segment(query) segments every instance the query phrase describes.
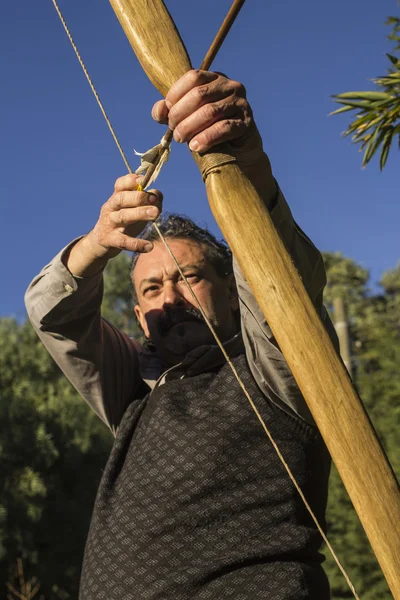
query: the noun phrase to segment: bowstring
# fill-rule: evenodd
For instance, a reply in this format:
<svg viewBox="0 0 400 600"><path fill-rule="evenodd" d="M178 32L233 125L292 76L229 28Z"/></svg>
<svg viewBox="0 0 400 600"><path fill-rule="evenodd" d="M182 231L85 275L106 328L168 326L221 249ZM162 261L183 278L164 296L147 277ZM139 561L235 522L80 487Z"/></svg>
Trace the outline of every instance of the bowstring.
<svg viewBox="0 0 400 600"><path fill-rule="evenodd" d="M156 222L151 222L153 226L166 249L191 295L203 318L210 330L227 363L231 369L237 381L263 429L312 519L316 526L322 538L348 585L356 600L360 599L346 571L328 539L312 509L286 461L249 393L228 354L215 329L202 306L193 289L182 270L178 262L169 245ZM98 94L74 41L56 0L52 0L53 4L92 91L115 142L126 167L129 173L133 175L133 171L125 154ZM140 185L138 189L142 189Z"/></svg>

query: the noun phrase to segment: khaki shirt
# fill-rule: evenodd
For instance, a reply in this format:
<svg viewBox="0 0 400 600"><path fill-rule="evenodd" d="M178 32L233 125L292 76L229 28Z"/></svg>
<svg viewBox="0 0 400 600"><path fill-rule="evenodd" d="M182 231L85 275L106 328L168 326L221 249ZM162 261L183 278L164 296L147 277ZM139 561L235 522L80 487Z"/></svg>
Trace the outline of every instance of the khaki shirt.
<svg viewBox="0 0 400 600"><path fill-rule="evenodd" d="M45 346L63 372L80 394L115 435L124 412L145 381L151 389L172 377L189 377L214 367L221 361L221 353L217 346L204 346L191 351L183 362L164 373L161 363L156 353L147 350L134 340L102 318L100 312L103 289L102 273L86 278L74 277L61 260L71 244L64 249L34 278L25 295L26 306L31 323ZM285 411L293 411L307 422L314 422L287 364L243 275L234 260L234 271L238 290L241 316L241 332L226 344L228 352L237 353L239 346L243 344L251 371L260 389L268 398ZM290 209L279 190L271 216L332 339L337 343L335 332L322 302L323 289L327 281L321 254L293 220Z"/></svg>

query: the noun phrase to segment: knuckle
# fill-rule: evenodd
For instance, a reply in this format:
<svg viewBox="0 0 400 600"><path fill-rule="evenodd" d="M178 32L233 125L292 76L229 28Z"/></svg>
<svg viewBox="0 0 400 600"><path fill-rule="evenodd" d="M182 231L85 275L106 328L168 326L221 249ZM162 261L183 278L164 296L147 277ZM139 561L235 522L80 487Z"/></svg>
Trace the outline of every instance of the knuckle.
<svg viewBox="0 0 400 600"><path fill-rule="evenodd" d="M226 120L216 123L215 128L215 137L217 138L221 137L233 129L233 121L226 119Z"/></svg>
<svg viewBox="0 0 400 600"><path fill-rule="evenodd" d="M126 175L121 177L116 180L114 188L115 191L132 190L136 187L137 183L136 181L138 177L134 174L128 174Z"/></svg>
<svg viewBox="0 0 400 600"><path fill-rule="evenodd" d="M127 188L130 190L135 190L135 189L137 186L137 175L134 174L130 174L126 176L127 178Z"/></svg>
<svg viewBox="0 0 400 600"><path fill-rule="evenodd" d="M116 246L121 249L124 250L128 249L127 248L127 237L121 233L120 232L116 238Z"/></svg>
<svg viewBox="0 0 400 600"><path fill-rule="evenodd" d="M130 243L131 241L131 251L136 252L140 249L140 240L137 238L131 238Z"/></svg>
<svg viewBox="0 0 400 600"><path fill-rule="evenodd" d="M105 204L104 203L100 210L100 219L104 220L106 218L110 211L110 201L112 200L112 196Z"/></svg>
<svg viewBox="0 0 400 600"><path fill-rule="evenodd" d="M205 147L211 146L214 140L214 137L210 131L211 130L204 130L198 137L198 141L200 142L201 146L207 146Z"/></svg>
<svg viewBox="0 0 400 600"><path fill-rule="evenodd" d="M210 91L210 86L207 84L203 84L198 86L194 89L194 92L197 97L200 101L207 97L209 95Z"/></svg>
<svg viewBox="0 0 400 600"><path fill-rule="evenodd" d="M240 82L231 80L231 83L233 91L237 96L244 98L246 97L246 91L244 86Z"/></svg>
<svg viewBox="0 0 400 600"><path fill-rule="evenodd" d="M249 105L246 99L242 97L234 97L234 104L244 112L244 111L249 110Z"/></svg>
<svg viewBox="0 0 400 600"><path fill-rule="evenodd" d="M113 204L116 209L118 210L123 206L124 200L124 194L123 192L119 192L115 194L114 195L114 200Z"/></svg>
<svg viewBox="0 0 400 600"><path fill-rule="evenodd" d="M222 106L220 104L216 103L208 103L204 108L204 115L207 120L212 120L216 119L221 116L222 116L223 112Z"/></svg>
<svg viewBox="0 0 400 600"><path fill-rule="evenodd" d="M122 209L118 211L118 224L122 225L126 225L129 222L127 217L127 213L125 209Z"/></svg>
<svg viewBox="0 0 400 600"><path fill-rule="evenodd" d="M193 85L193 86L197 85L199 81L201 78L201 73L202 73L200 69L191 69L186 75L189 84Z"/></svg>
<svg viewBox="0 0 400 600"><path fill-rule="evenodd" d="M123 177L119 177L115 182L114 186L114 190L116 191L121 188Z"/></svg>

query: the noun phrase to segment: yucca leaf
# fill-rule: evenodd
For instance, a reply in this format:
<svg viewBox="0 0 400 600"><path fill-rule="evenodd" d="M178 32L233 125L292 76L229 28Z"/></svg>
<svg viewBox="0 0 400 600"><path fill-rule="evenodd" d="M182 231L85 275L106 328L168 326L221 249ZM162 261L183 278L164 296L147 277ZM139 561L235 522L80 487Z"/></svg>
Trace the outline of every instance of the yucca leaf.
<svg viewBox="0 0 400 600"><path fill-rule="evenodd" d="M370 141L373 134L369 134L363 138L354 139L356 138L354 137L352 141L356 143L358 143L362 142L359 150L360 152L364 150L364 149Z"/></svg>
<svg viewBox="0 0 400 600"><path fill-rule="evenodd" d="M380 116L376 118L372 118L371 114L366 115L366 121L364 118L362 123L361 120L357 120L350 124L347 130L348 135L357 131L361 133L365 134L368 129L375 126L378 123L382 121L382 117ZM365 128L364 125L368 125Z"/></svg>
<svg viewBox="0 0 400 600"><path fill-rule="evenodd" d="M329 117L330 116L342 113L348 111L355 109L351 106L344 106L340 108L330 113L329 112Z"/></svg>
<svg viewBox="0 0 400 600"><path fill-rule="evenodd" d="M388 53L386 55L392 63L396 66L400 65L400 58L399 58Z"/></svg>
<svg viewBox="0 0 400 600"><path fill-rule="evenodd" d="M347 100L335 99L336 102L343 105L347 106L351 106L352 108L367 109L371 110L371 103L368 101L363 101Z"/></svg>
<svg viewBox="0 0 400 600"><path fill-rule="evenodd" d="M365 167L366 165L372 158L382 142L385 135L385 131L379 131L378 129L378 133L372 137L365 151L363 159L362 166Z"/></svg>
<svg viewBox="0 0 400 600"><path fill-rule="evenodd" d="M354 111L352 120L347 129L342 135L351 137L353 143L358 144L360 151L364 152L363 157L363 167L369 162L380 147L380 168L383 169L387 161L393 140L397 134L400 149L400 58L394 54L400 49L400 17L389 17L387 22L392 28L389 39L396 43L396 48L386 55L391 63L385 75L371 80L376 89L368 91L355 91L337 94L332 97L334 101L342 106L330 114L338 114L350 111Z"/></svg>
<svg viewBox="0 0 400 600"><path fill-rule="evenodd" d="M363 160L363 166L371 159L376 150L379 146L382 140L386 130L382 130L382 122L376 128L372 135L366 148Z"/></svg>
<svg viewBox="0 0 400 600"><path fill-rule="evenodd" d="M385 22L386 25L394 24L400 26L400 18L391 16L390 17L389 16Z"/></svg>
<svg viewBox="0 0 400 600"><path fill-rule="evenodd" d="M338 102L338 99L345 100L345 99L354 100L383 100L387 99L388 94L386 92L370 91L363 91L365 92L359 91L361 92L348 92L340 94L335 95L334 97Z"/></svg>
<svg viewBox="0 0 400 600"><path fill-rule="evenodd" d="M393 136L393 129L391 126L386 132L383 141L382 150L380 158L380 169L383 170L387 160L391 145Z"/></svg>

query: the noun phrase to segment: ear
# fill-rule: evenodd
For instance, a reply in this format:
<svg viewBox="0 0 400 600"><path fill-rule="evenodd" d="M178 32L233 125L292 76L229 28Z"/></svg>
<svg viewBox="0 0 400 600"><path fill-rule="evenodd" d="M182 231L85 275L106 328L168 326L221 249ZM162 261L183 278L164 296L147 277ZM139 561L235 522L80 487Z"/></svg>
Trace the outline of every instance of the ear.
<svg viewBox="0 0 400 600"><path fill-rule="evenodd" d="M228 274L228 279L229 293L230 305L233 311L237 311L239 308L239 302L237 289L235 277L234 276L232 272L229 276Z"/></svg>
<svg viewBox="0 0 400 600"><path fill-rule="evenodd" d="M150 340L150 333L148 328L146 319L141 310L139 305L135 305L134 307L134 311L137 318L144 333L146 338Z"/></svg>

